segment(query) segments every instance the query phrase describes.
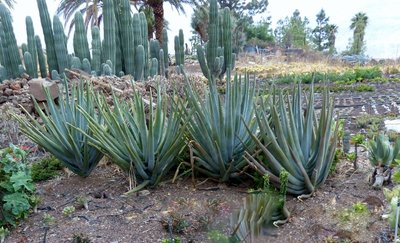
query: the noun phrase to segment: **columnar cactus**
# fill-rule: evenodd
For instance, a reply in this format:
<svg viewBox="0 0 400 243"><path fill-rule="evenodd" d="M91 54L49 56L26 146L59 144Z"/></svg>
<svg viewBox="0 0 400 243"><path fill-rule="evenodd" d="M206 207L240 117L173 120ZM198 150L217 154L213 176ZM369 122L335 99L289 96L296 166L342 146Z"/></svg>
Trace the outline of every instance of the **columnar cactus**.
<svg viewBox="0 0 400 243"><path fill-rule="evenodd" d="M26 17L26 21L27 41L27 51L31 54L33 62L34 68L34 78L37 78L38 74L37 66L37 53L35 39L35 34L32 19L30 16L28 16Z"/></svg>
<svg viewBox="0 0 400 243"><path fill-rule="evenodd" d="M144 71L145 61L144 52L144 47L141 45L140 45L136 47L135 54L135 78L134 76L135 81L143 80Z"/></svg>
<svg viewBox="0 0 400 243"><path fill-rule="evenodd" d="M92 70L91 71L91 66L90 61L86 58L85 57L82 61L82 70L87 73L90 74Z"/></svg>
<svg viewBox="0 0 400 243"><path fill-rule="evenodd" d="M51 72L51 76L52 80L61 80L61 76L59 74L57 70L52 70Z"/></svg>
<svg viewBox="0 0 400 243"><path fill-rule="evenodd" d="M113 0L104 0L103 12L104 24L104 43L102 47L102 51L103 57L106 60L110 60L114 64L116 61L116 34L115 32L116 20L114 12ZM115 73L115 69L116 68L112 67L112 72Z"/></svg>
<svg viewBox="0 0 400 243"><path fill-rule="evenodd" d="M11 66L10 65L9 63L10 61L8 58L7 44L6 41L4 30L2 25L0 24L0 59L2 65L7 71L7 67ZM8 76L7 74L6 77Z"/></svg>
<svg viewBox="0 0 400 243"><path fill-rule="evenodd" d="M21 44L22 55L22 59L24 54L26 52L28 52L28 47L26 43L22 43L24 44Z"/></svg>
<svg viewBox="0 0 400 243"><path fill-rule="evenodd" d="M9 11L6 6L2 3L0 3L0 14L1 24L3 28L5 36L6 46L7 52L7 56L6 56L9 60L9 67L5 67L10 71L8 73L11 78L15 78L15 77L19 76L19 71L18 66L21 65L21 60L20 56L19 51L13 29L11 16Z"/></svg>
<svg viewBox="0 0 400 243"><path fill-rule="evenodd" d="M150 75L152 77L156 76L158 73L158 59L156 58L152 58L151 60Z"/></svg>
<svg viewBox="0 0 400 243"><path fill-rule="evenodd" d="M142 40L143 42L141 27L140 17L138 13L134 13L136 14L133 14L132 23L133 32L134 36L134 45L136 49L139 45L142 45Z"/></svg>
<svg viewBox="0 0 400 243"><path fill-rule="evenodd" d="M197 46L197 55L203 74L209 79L222 78L226 71L228 71L228 78L230 78L230 70L232 70L234 66L234 56L232 53L232 47L230 11L229 8L225 8L221 19L218 15L218 8L216 0L211 0L210 3L209 19L208 34L208 42L205 50L206 54L205 56L202 46ZM218 46L220 42L223 46Z"/></svg>
<svg viewBox="0 0 400 243"><path fill-rule="evenodd" d="M19 64L18 67L18 77L23 77L26 73L26 71L23 65L21 64Z"/></svg>
<svg viewBox="0 0 400 243"><path fill-rule="evenodd" d="M0 83L6 79L7 79L7 71L5 67L4 66L0 66Z"/></svg>
<svg viewBox="0 0 400 243"><path fill-rule="evenodd" d="M107 76L113 75L112 74L112 70L111 68L108 64L104 64L103 67L102 71L102 75Z"/></svg>
<svg viewBox="0 0 400 243"><path fill-rule="evenodd" d="M65 69L69 67L68 52L66 48L64 36L64 30L63 25L57 15L55 15L53 19L53 28L54 34L55 48L57 59L58 64L60 72L58 73L63 73Z"/></svg>
<svg viewBox="0 0 400 243"><path fill-rule="evenodd" d="M121 0L120 27L121 41L121 45L123 54L125 74L129 74L133 75L135 70L134 63L135 56L134 55L134 37L135 39L133 28L130 4L129 0Z"/></svg>
<svg viewBox="0 0 400 243"><path fill-rule="evenodd" d="M144 66L144 78L147 78L149 75L149 55L148 28L147 20L145 15L142 11L139 15L140 17L141 27L142 39L142 43L144 50L144 59L145 61Z"/></svg>
<svg viewBox="0 0 400 243"><path fill-rule="evenodd" d="M164 53L163 49L160 49L159 54L159 73L162 77L166 77L166 71L164 61Z"/></svg>
<svg viewBox="0 0 400 243"><path fill-rule="evenodd" d="M168 37L167 30L168 29L164 28L162 34L162 47L164 55L164 65L165 69L168 69L169 65L168 50Z"/></svg>
<svg viewBox="0 0 400 243"><path fill-rule="evenodd" d="M101 44L99 28L97 26L93 26L92 29L92 43L91 41L92 49L92 60L91 64L92 68L96 73L98 75L102 74L101 73Z"/></svg>
<svg viewBox="0 0 400 243"><path fill-rule="evenodd" d="M115 69L115 73L120 73L118 72L122 71L122 62L123 56L121 46L121 42L119 32L118 22L116 21L115 27L116 45L116 58Z"/></svg>
<svg viewBox="0 0 400 243"><path fill-rule="evenodd" d="M40 38L36 34L35 39L36 46L38 57L39 68L41 75L41 77L44 78L47 76L46 62Z"/></svg>
<svg viewBox="0 0 400 243"><path fill-rule="evenodd" d="M71 69L82 69L82 64L80 58L75 56L75 57L72 58L71 65Z"/></svg>
<svg viewBox="0 0 400 243"><path fill-rule="evenodd" d="M150 58L156 58L158 59L159 57L160 45L158 40L156 39L151 39L150 42Z"/></svg>
<svg viewBox="0 0 400 243"><path fill-rule="evenodd" d="M33 59L31 54L29 52L25 52L24 55L24 61L26 73L31 77L34 77L35 72L34 67Z"/></svg>
<svg viewBox="0 0 400 243"><path fill-rule="evenodd" d="M82 15L79 11L75 13L75 19L74 17L75 25L75 30L73 40L73 44L75 56L78 57L82 60L86 57L89 61L91 60L89 48L86 31L85 29L84 20Z"/></svg>
<svg viewBox="0 0 400 243"><path fill-rule="evenodd" d="M45 40L46 48L47 61L49 69L50 70L59 70L57 60L54 43L54 39L53 34L51 20L49 16L48 8L47 7L46 0L37 0L41 23Z"/></svg>
<svg viewBox="0 0 400 243"><path fill-rule="evenodd" d="M184 47L185 42L184 41L184 36L183 31L181 28L179 31L179 50L180 58L179 56L181 64L184 65L184 56L185 52Z"/></svg>
<svg viewBox="0 0 400 243"><path fill-rule="evenodd" d="M107 60L105 64L109 66L111 69L112 71L113 69L113 67L114 65L111 60ZM115 73L110 73L113 74Z"/></svg>

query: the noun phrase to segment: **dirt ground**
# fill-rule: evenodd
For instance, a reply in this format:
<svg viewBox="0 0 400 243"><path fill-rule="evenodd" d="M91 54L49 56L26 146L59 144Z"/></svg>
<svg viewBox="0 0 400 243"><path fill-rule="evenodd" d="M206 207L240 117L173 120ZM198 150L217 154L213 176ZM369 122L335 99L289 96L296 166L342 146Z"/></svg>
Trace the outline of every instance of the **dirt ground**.
<svg viewBox="0 0 400 243"><path fill-rule="evenodd" d="M228 233L232 231L230 224L230 216L239 208L247 190L251 185L247 181L233 185L228 185L197 179L196 184L203 183L194 189L190 176L179 180L175 183L167 182L156 188L143 191L135 195L123 197L123 193L128 190L128 180L115 166L103 164L96 169L92 175L87 178L81 178L72 174L68 177L65 173L57 178L37 184L37 192L43 198L37 212L22 222L10 234L5 242L159 242L172 236L180 238L182 242L209 242L208 233L212 230ZM288 199L287 205L292 214L288 223L278 228L267 228L257 242L341 242L345 241L358 242L387 242L394 235L387 223L381 219L385 203L382 191L373 190L368 184L368 177L372 169L365 158L365 152L360 152L359 168L356 172L349 161L341 161L336 171L317 192L314 197L304 200L293 198ZM362 202L368 204L368 212L364 215L346 218L341 216L357 202ZM74 205L77 210L68 216L63 213L63 208ZM77 198L87 198L88 210L77 204ZM55 218L48 224L48 214Z"/></svg>

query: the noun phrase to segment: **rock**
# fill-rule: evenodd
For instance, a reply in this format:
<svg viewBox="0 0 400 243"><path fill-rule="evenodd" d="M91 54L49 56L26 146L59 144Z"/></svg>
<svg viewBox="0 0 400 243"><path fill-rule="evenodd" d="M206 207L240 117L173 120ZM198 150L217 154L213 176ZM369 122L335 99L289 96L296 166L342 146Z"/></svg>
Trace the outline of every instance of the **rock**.
<svg viewBox="0 0 400 243"><path fill-rule="evenodd" d="M20 90L22 88L20 82L14 82L10 84L10 88L13 90Z"/></svg>
<svg viewBox="0 0 400 243"><path fill-rule="evenodd" d="M141 196L145 196L150 195L150 191L146 190L142 190L138 192L138 195Z"/></svg>
<svg viewBox="0 0 400 243"><path fill-rule="evenodd" d="M7 98L3 96L0 96L0 104L2 104L6 102L7 100Z"/></svg>
<svg viewBox="0 0 400 243"><path fill-rule="evenodd" d="M0 91L4 91L7 87L7 85L3 83L0 83Z"/></svg>
<svg viewBox="0 0 400 243"><path fill-rule="evenodd" d="M44 88L45 87L49 89L51 97L54 99L58 97L59 95L59 88L56 82L50 82L44 79L32 79L32 80L28 82L29 86L29 91L32 96L38 101L45 101L46 99Z"/></svg>
<svg viewBox="0 0 400 243"><path fill-rule="evenodd" d="M13 95L13 90L8 88L6 88L3 93L4 96L9 96Z"/></svg>

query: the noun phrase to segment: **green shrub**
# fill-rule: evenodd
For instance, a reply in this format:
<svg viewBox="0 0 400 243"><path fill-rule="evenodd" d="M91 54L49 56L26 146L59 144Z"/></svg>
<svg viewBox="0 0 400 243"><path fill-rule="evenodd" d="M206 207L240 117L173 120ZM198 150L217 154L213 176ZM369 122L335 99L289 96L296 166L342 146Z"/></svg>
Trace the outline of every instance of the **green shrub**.
<svg viewBox="0 0 400 243"><path fill-rule="evenodd" d="M10 147L0 150L0 198L1 202L0 217L0 226L15 225L18 220L26 218L32 206L31 203L30 198L35 190L35 187L32 181L30 169L26 162L26 152L14 145L10 145Z"/></svg>
<svg viewBox="0 0 400 243"><path fill-rule="evenodd" d="M37 161L32 164L32 178L34 182L37 182L47 180L59 175L59 170L63 169L62 168L62 165L58 159L53 156L47 156Z"/></svg>

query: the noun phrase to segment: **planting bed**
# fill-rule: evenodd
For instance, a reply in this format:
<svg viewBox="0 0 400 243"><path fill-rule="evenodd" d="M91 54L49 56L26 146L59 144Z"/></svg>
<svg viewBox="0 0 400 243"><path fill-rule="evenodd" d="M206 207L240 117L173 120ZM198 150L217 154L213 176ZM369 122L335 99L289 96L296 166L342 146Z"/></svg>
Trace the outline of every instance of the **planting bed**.
<svg viewBox="0 0 400 243"><path fill-rule="evenodd" d="M174 183L166 182L155 188L142 191L124 198L122 194L130 188L127 177L115 166L103 161L88 178L84 179L72 174L65 172L55 179L39 183L37 187L37 193L42 199L38 212L30 215L28 219L20 222L7 238L7 242L84 242L78 240L86 239L90 242L161 242L161 240L179 237L183 242L210 242L212 238L217 239L218 234L229 234L232 230L230 216L239 209L248 189L253 187L249 180L240 181L233 184L221 184L201 178L195 178L195 188L189 174L182 177ZM350 161L342 158L335 171L330 175L324 185L309 199L288 198L287 206L292 214L288 223L278 228L272 226L264 230L258 242L337 242L347 240L362 242L391 242L394 233L381 217L387 204L381 191L373 190L367 182L372 170L365 151L359 150L358 168L355 172ZM348 119L350 126L346 126L353 134L359 131L355 125L357 118L364 113L374 115L373 105L376 104L376 111L380 114L398 115L399 111L396 105L399 101L398 83L372 84L375 88L375 92L347 92L335 93L335 106L340 116ZM8 118L2 117L1 128L11 136L4 136L1 142L12 141L33 149L29 157L33 160L44 156L44 152L19 133L16 124ZM369 209L362 214L353 214L351 211L355 203L364 203ZM83 196L88 202L88 209L80 208L75 201ZM67 216L63 211L67 206L76 206L76 211ZM319 108L320 104L317 94L315 107ZM54 218L49 223L49 215Z"/></svg>

